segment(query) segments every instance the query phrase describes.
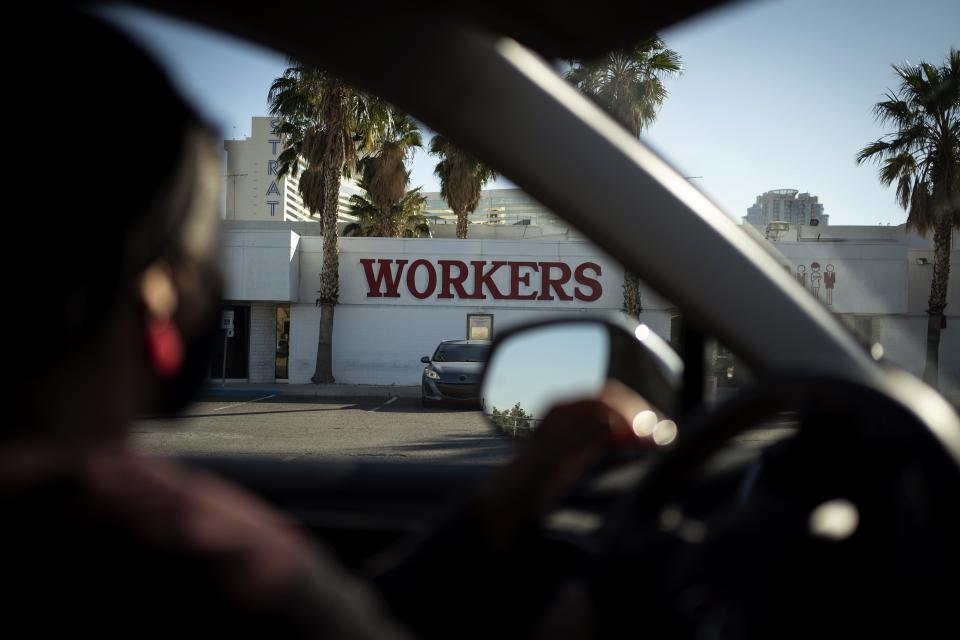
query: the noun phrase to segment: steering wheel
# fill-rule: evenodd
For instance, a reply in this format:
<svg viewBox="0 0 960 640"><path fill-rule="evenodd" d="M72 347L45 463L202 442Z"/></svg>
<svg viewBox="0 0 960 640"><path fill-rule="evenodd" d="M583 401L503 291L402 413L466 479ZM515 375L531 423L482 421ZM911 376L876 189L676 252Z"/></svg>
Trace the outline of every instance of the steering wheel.
<svg viewBox="0 0 960 640"><path fill-rule="evenodd" d="M591 583L604 637L636 636L636 619L644 619L644 634L656 637L776 637L904 632L916 636L921 629L941 634L940 624L950 623L960 576L960 419L941 396L909 375L892 371L875 385L834 378L795 376L770 379L683 423L680 438L607 513ZM721 515L701 525L698 541L679 540L675 534L682 518L683 495L707 463L731 438L784 410L799 415L798 434L766 458L750 501L724 509Z"/></svg>

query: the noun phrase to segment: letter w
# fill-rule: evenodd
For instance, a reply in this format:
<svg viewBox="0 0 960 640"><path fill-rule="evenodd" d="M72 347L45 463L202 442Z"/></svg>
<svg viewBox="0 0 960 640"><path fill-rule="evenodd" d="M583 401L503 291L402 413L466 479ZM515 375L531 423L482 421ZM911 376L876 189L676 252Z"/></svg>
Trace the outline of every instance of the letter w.
<svg viewBox="0 0 960 640"><path fill-rule="evenodd" d="M398 289L407 260L380 259L376 260L378 266L375 274L373 264L375 259L361 259L360 262L363 267L368 286L368 292L367 297L401 297ZM396 261L397 268L395 272L390 266ZM386 283L386 293L381 292L384 282Z"/></svg>

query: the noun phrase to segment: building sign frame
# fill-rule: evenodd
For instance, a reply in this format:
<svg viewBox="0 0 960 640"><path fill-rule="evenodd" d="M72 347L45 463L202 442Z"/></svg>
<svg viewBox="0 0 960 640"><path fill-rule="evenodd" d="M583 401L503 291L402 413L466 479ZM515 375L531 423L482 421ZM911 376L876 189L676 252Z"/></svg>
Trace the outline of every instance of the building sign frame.
<svg viewBox="0 0 960 640"><path fill-rule="evenodd" d="M466 338L469 340L492 340L493 335L494 319L493 314L487 313L467 313L467 325Z"/></svg>

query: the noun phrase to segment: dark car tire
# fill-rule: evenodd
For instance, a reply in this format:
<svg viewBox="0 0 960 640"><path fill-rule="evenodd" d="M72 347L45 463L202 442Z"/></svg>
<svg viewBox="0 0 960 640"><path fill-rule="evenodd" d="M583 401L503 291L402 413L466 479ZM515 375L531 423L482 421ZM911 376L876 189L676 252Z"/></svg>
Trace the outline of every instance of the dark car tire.
<svg viewBox="0 0 960 640"><path fill-rule="evenodd" d="M428 399L421 391L421 403L422 407L427 408L432 408L438 406L438 401Z"/></svg>

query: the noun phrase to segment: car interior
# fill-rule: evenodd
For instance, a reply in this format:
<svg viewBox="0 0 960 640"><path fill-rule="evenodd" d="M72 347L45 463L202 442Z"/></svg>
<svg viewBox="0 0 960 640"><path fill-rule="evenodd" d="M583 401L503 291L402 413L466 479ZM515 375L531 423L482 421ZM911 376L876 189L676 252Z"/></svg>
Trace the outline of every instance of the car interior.
<svg viewBox="0 0 960 640"><path fill-rule="evenodd" d="M321 66L396 104L438 132L455 139L550 208L682 309L681 363L644 346L635 328L596 321L614 336L605 352L605 376L654 398L684 435L663 450L612 454L578 483L540 523L545 593L571 579L585 581L594 592L603 638L643 634L667 638L679 627L696 637L810 637L897 632L936 636L956 603L960 544L960 417L940 395L910 375L877 363L829 312L800 290L772 257L736 229L735 223L670 165L568 86L546 60L594 56L726 4L712 0L651 4L592 3L592 11L563 12L543 2L378 2L365 4L371 36L362 50L349 46L346 30L330 29L317 39L312 24L338 22L356 6L294 1L278 12L270 5L216 1L146 0L135 4L243 38ZM264 498L308 529L351 567L359 568L398 540L427 533L457 507L493 468L489 466L305 459L288 461L250 456L183 456L182 462L217 473ZM755 373L755 383L720 404L704 403L703 352L707 339L718 339ZM425 24L433 36L403 41L416 81L400 78L379 63L401 37L398 20ZM789 426L772 446L731 450L728 445L759 425L772 423ZM508 342L549 328L537 325L496 337L490 353L508 358ZM675 254L698 256L687 268L664 268ZM790 323L795 339L784 344L775 328ZM757 300L766 300L764 314L742 314ZM644 202L651 214L641 219L633 213L634 202ZM498 372L490 366L484 384Z"/></svg>

